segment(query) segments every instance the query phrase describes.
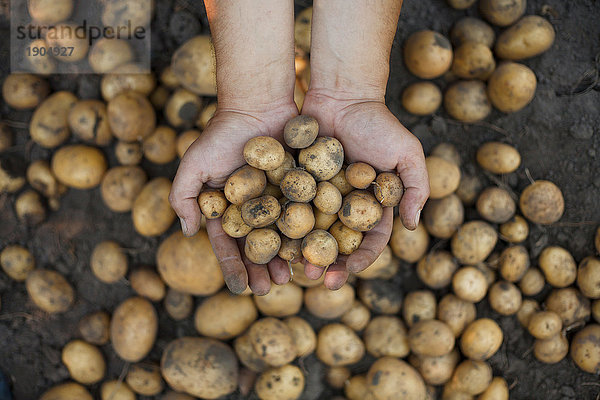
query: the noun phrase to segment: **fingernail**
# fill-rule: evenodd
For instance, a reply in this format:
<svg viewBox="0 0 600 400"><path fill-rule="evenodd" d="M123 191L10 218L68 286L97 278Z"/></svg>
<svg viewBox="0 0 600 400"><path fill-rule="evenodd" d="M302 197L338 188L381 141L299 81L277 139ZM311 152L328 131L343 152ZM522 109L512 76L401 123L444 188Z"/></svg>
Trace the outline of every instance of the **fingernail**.
<svg viewBox="0 0 600 400"><path fill-rule="evenodd" d="M182 218L180 218L180 222L182 231L185 237L186 236L188 235L186 223L184 219Z"/></svg>
<svg viewBox="0 0 600 400"><path fill-rule="evenodd" d="M417 226L418 227L420 219L420 216L422 209L419 209L416 214L414 224L416 229Z"/></svg>

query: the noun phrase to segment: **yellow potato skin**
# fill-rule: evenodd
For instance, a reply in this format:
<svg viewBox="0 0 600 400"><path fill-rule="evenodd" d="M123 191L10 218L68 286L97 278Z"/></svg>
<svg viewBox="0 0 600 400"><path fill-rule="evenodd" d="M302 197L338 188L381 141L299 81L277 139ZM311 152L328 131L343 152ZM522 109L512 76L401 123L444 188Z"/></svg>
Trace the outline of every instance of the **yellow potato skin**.
<svg viewBox="0 0 600 400"><path fill-rule="evenodd" d="M545 18L535 15L530 15L523 18L505 31L500 34L496 43L494 50L496 54L499 58L510 60L520 60L536 56L545 52L552 46L555 38L555 32L553 27Z"/></svg>

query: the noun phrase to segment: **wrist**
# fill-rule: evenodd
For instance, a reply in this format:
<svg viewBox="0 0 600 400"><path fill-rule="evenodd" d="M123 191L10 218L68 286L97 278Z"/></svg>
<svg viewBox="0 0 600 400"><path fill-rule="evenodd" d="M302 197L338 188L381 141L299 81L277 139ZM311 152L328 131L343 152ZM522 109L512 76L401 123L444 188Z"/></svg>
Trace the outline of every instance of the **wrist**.
<svg viewBox="0 0 600 400"><path fill-rule="evenodd" d="M361 72L345 71L342 66L324 69L316 68L311 68L311 77L309 93L313 93L320 96L326 96L341 102L360 102L367 101L384 102L387 82L387 73L383 76L369 76Z"/></svg>

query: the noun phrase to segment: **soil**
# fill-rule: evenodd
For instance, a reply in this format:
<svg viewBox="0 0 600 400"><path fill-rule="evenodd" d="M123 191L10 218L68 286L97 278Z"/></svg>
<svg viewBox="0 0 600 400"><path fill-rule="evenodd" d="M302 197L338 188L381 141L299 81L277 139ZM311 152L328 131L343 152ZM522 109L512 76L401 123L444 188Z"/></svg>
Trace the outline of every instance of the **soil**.
<svg viewBox="0 0 600 400"><path fill-rule="evenodd" d="M484 141L497 140L513 144L521 152L523 164L516 173L502 177L498 183L509 186L517 195L532 179L547 179L556 183L564 193L566 209L562 220L550 226L532 226L527 244L533 261L546 245L553 244L570 249L577 261L593 253L593 233L600 222L600 132L600 87L598 83L600 44L600 8L596 1L529 0L526 13L545 15L556 28L556 42L547 53L524 62L535 71L538 81L536 99L522 111L508 115L495 111L482 123L467 126L453 121L441 109L432 117L413 117L401 109L400 96L404 87L417 80L408 73L402 62L402 43L410 33L422 29L432 29L447 35L454 21L466 15L477 15L476 7L463 11L452 10L443 0L405 1L392 52L387 101L390 108L421 140L426 152L439 142L449 141L457 145L463 158L463 172L472 173L475 148ZM134 232L129 214L113 214L102 203L98 189L83 191L71 189L64 197L59 211L50 213L43 224L30 228L18 222L13 208L14 196L0 195L0 248L13 243L24 245L33 252L38 267L51 267L64 274L77 290L77 299L73 308L63 315L48 315L38 310L28 298L23 284L14 282L0 272L0 369L7 377L14 400L36 399L45 389L68 378L68 373L60 359L63 345L77 335L76 325L83 315L98 310L110 310L133 293L126 280L111 285L103 284L93 277L88 265L89 256L95 244L104 239L115 239L127 249L131 266L154 265L154 253L160 240L141 237ZM532 356L533 339L521 327L515 317L500 317L483 301L478 306L478 316L489 316L500 323L505 336L502 348L490 361L495 375L504 376L511 388L511 399L596 399L600 392L598 376L582 372L567 358L555 365L544 365ZM182 42L200 32L209 33L203 2L196 0L157 0L152 36L152 67L159 71L168 64L172 53ZM10 152L27 160L49 159L51 152L28 142L27 125L31 112L17 112L2 104L0 111L3 120L9 120L17 136L16 145ZM172 338L196 334L191 318L175 323L164 315L162 303L156 305L161 316L158 340L148 360L159 361L162 350ZM331 398L334 394L323 382L325 367L312 356L300 361L307 375L307 387L302 399ZM81 75L74 79L56 76L49 79L54 89L69 89L84 98L98 98L98 75ZM392 283L404 292L422 287L411 265L404 265ZM101 348L107 361L109 378L117 378L126 367L107 344ZM174 176L176 162L160 167L147 163L142 164L150 176ZM0 29L4 38L9 37L5 2L0 0ZM0 42L0 56L8 60L9 40ZM371 360L367 357L352 369L358 372L365 372ZM317 328L325 323L302 311L303 315ZM5 384L0 375L0 400L6 399ZM1 63L2 80L8 72L8 63ZM311 1L296 1L297 12ZM542 301L551 288L547 287L536 299ZM115 164L113 153L105 150L111 165ZM232 394L231 399L244 398L239 394ZM89 389L98 394L98 384ZM445 247L445 242L432 245ZM444 88L442 79L436 81Z"/></svg>

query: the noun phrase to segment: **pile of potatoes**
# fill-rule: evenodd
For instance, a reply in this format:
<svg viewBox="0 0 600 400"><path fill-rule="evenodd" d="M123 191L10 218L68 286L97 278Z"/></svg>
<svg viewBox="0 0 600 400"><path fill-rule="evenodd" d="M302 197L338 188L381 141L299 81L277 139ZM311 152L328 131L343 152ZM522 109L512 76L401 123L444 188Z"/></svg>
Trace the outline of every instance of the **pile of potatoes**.
<svg viewBox="0 0 600 400"><path fill-rule="evenodd" d="M437 32L429 30L418 31L409 36L404 45L404 61L408 70L417 77L426 80L410 84L402 93L403 108L412 114L420 116L433 114L443 103L447 113L454 119L468 123L481 121L491 113L492 106L505 113L515 112L524 108L534 98L537 82L534 72L527 66L518 62L541 54L551 47L555 38L554 28L545 18L535 15L523 16L526 6L526 0L507 1L503 0L479 0L479 13L486 20L497 27L506 28L496 37L494 29L483 20L475 17L464 17L456 22L449 34L450 39ZM476 1L461 1L449 0L450 7L464 9L471 7ZM446 86L444 96L438 86L429 80L441 77Z"/></svg>

